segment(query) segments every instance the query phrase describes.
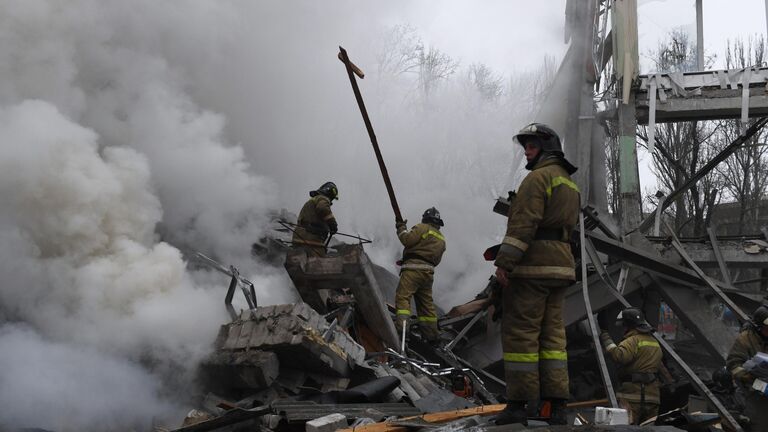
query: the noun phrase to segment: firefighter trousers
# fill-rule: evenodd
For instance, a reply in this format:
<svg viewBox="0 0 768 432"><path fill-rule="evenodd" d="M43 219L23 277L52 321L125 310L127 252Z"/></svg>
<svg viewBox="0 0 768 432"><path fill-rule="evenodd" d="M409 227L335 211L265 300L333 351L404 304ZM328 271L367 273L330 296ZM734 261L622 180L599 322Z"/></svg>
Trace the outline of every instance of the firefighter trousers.
<svg viewBox="0 0 768 432"><path fill-rule="evenodd" d="M396 299L395 304L397 312L397 317L395 322L399 335L402 331L402 325L404 321L409 321L411 314L411 296L415 301L419 327L424 337L428 340L436 340L439 335L437 323L437 315L432 296L433 270L402 269L401 271L399 282L396 292Z"/></svg>
<svg viewBox="0 0 768 432"><path fill-rule="evenodd" d="M511 401L525 401L541 399L568 399L569 395L566 343L566 338L562 312L566 288L573 283L568 281L551 279L510 279L509 286L503 289L502 347L507 387L507 398Z"/></svg>

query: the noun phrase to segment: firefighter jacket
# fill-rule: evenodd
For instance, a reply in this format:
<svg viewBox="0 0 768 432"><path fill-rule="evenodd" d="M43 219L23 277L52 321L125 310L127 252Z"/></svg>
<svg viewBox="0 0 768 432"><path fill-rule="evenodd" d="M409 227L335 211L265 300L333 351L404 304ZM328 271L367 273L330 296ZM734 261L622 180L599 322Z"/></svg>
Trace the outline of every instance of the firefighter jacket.
<svg viewBox="0 0 768 432"><path fill-rule="evenodd" d="M752 325L749 326L742 330L735 340L726 359L726 367L731 373L734 379L740 382L745 383L752 380L751 376L743 367L744 362L750 359L759 352L766 352L766 342Z"/></svg>
<svg viewBox="0 0 768 432"><path fill-rule="evenodd" d="M602 338L605 350L618 366L618 377L621 382L617 397L632 402L641 402L642 387L645 387L645 403L660 404L660 392L658 378L658 374L663 356L661 348L658 342L651 334L632 329L625 334L625 337L618 346L611 340L608 334L604 333Z"/></svg>
<svg viewBox="0 0 768 432"><path fill-rule="evenodd" d="M511 278L550 279L575 280L575 264L570 245L571 234L577 222L580 203L580 196L578 187L571 179L558 157L548 157L539 161L521 183L515 200L510 207L506 235L499 250L495 263L499 267L507 270Z"/></svg>
<svg viewBox="0 0 768 432"><path fill-rule="evenodd" d="M404 246L402 261L402 269L418 269L422 268L428 270L432 269L439 264L446 249L446 243L445 238L436 225L425 223L420 223L412 227L409 232L404 225L399 225L397 229L398 237L400 241Z"/></svg>
<svg viewBox="0 0 768 432"><path fill-rule="evenodd" d="M294 244L307 244L317 246L322 246L330 231L329 224L335 225L336 221L331 209L331 200L324 195L318 194L308 200L302 208L299 214L297 223L298 227L294 230L293 241Z"/></svg>

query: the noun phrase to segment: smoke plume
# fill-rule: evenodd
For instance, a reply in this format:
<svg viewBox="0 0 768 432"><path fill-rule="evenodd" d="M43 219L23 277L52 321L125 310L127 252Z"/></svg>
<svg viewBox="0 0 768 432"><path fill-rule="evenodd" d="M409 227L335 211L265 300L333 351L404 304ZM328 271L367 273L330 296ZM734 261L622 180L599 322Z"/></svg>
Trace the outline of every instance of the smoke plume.
<svg viewBox="0 0 768 432"><path fill-rule="evenodd" d="M188 2L74 0L0 1L0 195L0 428L37 427L60 431L134 429L147 430L151 423L177 425L196 390L193 383L196 364L206 355L220 324L228 320L221 304L227 281L219 274L189 269L178 247L193 248L237 266L255 284L260 304L295 301L296 294L283 270L252 260L249 245L269 232L269 212L283 208L297 212L310 191L329 179L339 184L341 199L334 206L342 230L374 239L368 251L375 261L395 271L394 262L401 249L394 235L394 219L344 68L335 56L341 43L368 75L361 85L404 215L414 224L426 208L436 205L445 219L448 251L437 273L436 301L445 307L472 297L493 270L480 258L484 248L501 238L504 220L490 212L494 197L505 194L519 179L520 152L511 145L511 133L530 119L526 88L531 82L501 79L507 91L497 97L482 97L462 60L454 74L435 83L429 95L420 90L416 74L386 72L381 66L382 43L405 4L362 5L357 2Z"/></svg>

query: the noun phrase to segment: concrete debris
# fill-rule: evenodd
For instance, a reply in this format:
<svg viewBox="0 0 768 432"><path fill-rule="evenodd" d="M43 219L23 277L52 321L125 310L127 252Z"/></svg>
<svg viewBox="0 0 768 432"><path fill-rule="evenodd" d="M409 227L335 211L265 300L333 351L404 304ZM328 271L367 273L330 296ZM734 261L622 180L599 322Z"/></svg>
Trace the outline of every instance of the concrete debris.
<svg viewBox="0 0 768 432"><path fill-rule="evenodd" d="M618 408L596 407L594 423L596 425L628 425L628 415L627 410Z"/></svg>
<svg viewBox="0 0 768 432"><path fill-rule="evenodd" d="M347 426L347 418L342 414L334 413L307 422L305 426L306 432L332 432Z"/></svg>
<svg viewBox="0 0 768 432"><path fill-rule="evenodd" d="M339 330L335 331L332 342L325 341L321 335L330 327L324 318L305 303L292 304L262 307L243 312L237 321L222 326L216 342L216 350L227 352L253 350L271 351L277 355L281 365L301 370L307 370L339 376L348 376L355 365L363 362L366 351L347 334Z"/></svg>
<svg viewBox="0 0 768 432"><path fill-rule="evenodd" d="M192 409L186 416L183 421L182 426L190 426L210 420L214 418L215 416L211 414L197 409Z"/></svg>
<svg viewBox="0 0 768 432"><path fill-rule="evenodd" d="M397 346L397 334L388 310L371 261L360 245L335 246L339 251L339 255L324 257L308 256L306 252L300 249L289 252L286 257L285 267L303 300L320 313L325 314L330 311L329 304L341 306L333 300L348 291L353 295L359 315L376 335L390 347ZM348 298L342 295L342 299Z"/></svg>
<svg viewBox="0 0 768 432"><path fill-rule="evenodd" d="M492 419L504 408L504 377L499 334L501 311L497 281L492 276L475 298L438 317L441 343L427 343L414 325L409 334L408 350L401 354L392 326L394 311L383 299L393 297L397 277L370 262L360 245L337 244L327 257L310 257L299 251L288 250L285 266L304 302L252 308L241 312L221 328L212 352L202 367L207 394L197 410L190 413L180 431L237 430L244 427L275 431L310 430L335 430L352 424L356 432L413 430L450 431L534 430L547 424L546 404L529 403L529 426L495 426ZM589 286L596 317L615 317L622 306L606 294L615 289L610 281L619 279L621 268L610 261L631 262L640 276L629 277L622 293L631 301L646 304L646 311L660 310L663 301L676 312L682 303L677 326L685 325L694 336L684 337L665 327L677 351L701 377L708 377L726 355L720 348L738 326L737 320L711 320L712 300L689 286L701 278L689 269L591 230L587 236L608 259L601 274L591 267ZM620 425L627 422L626 410L593 407L608 403L594 359L594 348L583 332L584 305L581 296L568 295L565 303L571 397L569 420L583 423L578 430L633 431L638 427ZM669 364L662 379L662 413L649 430L670 431L720 423L719 414L690 414L683 410L694 391L690 378L677 364ZM707 381L707 385L731 409L739 406L732 389ZM760 240L742 244L760 254L765 247ZM549 426L550 431L572 430L573 426ZM595 213L591 218L593 227L602 226ZM702 251L694 259L708 259ZM694 252L700 243L689 242ZM705 400L698 406L711 408Z"/></svg>
<svg viewBox="0 0 768 432"><path fill-rule="evenodd" d="M215 383L215 387L260 389L268 387L273 383L279 374L280 364L277 355L273 352L268 352L257 350L237 350L219 350L209 356L203 366L207 381Z"/></svg>

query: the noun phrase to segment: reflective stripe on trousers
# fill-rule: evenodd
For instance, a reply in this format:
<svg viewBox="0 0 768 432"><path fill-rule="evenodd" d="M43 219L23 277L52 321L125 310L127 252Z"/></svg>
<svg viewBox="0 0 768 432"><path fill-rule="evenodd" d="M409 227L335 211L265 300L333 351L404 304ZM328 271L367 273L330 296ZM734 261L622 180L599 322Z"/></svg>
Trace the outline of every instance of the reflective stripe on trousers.
<svg viewBox="0 0 768 432"><path fill-rule="evenodd" d="M539 365L539 353L514 353L504 352L503 357L505 364L505 370L524 372L537 372Z"/></svg>
<svg viewBox="0 0 768 432"><path fill-rule="evenodd" d="M537 371L540 366L543 369L563 369L567 368L567 352L556 350L545 350L538 353L511 353L505 352L503 356L507 370L515 371L530 372Z"/></svg>
<svg viewBox="0 0 768 432"><path fill-rule="evenodd" d="M567 369L567 352L558 350L543 350L539 353L541 361L541 369Z"/></svg>

